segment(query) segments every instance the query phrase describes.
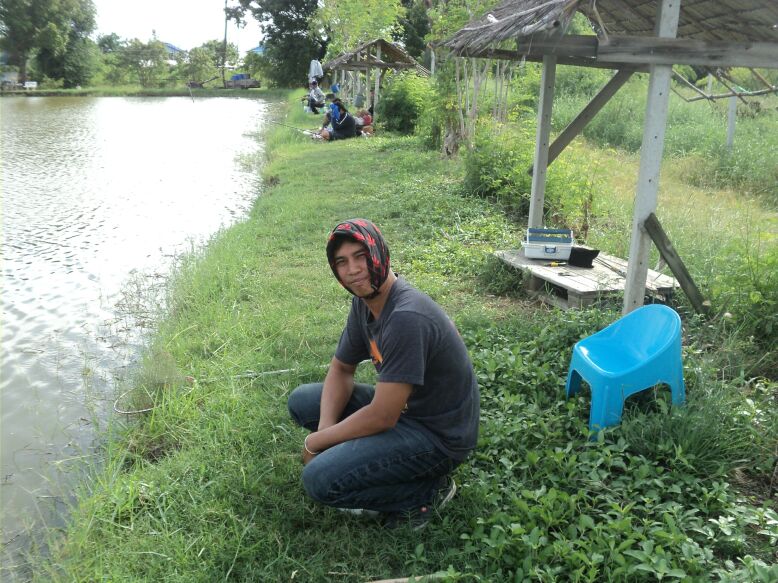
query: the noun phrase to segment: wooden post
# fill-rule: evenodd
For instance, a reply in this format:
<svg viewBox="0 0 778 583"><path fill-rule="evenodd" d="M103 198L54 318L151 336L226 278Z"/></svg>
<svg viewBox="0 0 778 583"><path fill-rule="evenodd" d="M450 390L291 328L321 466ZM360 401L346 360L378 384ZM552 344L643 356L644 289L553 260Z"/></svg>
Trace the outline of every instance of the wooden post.
<svg viewBox="0 0 778 583"><path fill-rule="evenodd" d="M697 313L707 314L709 310L702 295L696 285L683 262L669 239L663 229L655 214L651 212L645 221L644 225L646 230L657 247L662 257L668 265L692 304Z"/></svg>
<svg viewBox="0 0 778 583"><path fill-rule="evenodd" d="M548 152L550 139L551 117L555 80L556 56L550 55L544 55L537 121L536 142L534 158L534 169L532 179L531 194L528 224L529 228L543 228L543 214L545 187L548 159Z"/></svg>
<svg viewBox="0 0 778 583"><path fill-rule="evenodd" d="M731 152L733 147L736 122L737 108L737 97L733 95L733 96L729 98L728 117L728 127L726 143L727 150Z"/></svg>
<svg viewBox="0 0 778 583"><path fill-rule="evenodd" d="M632 231L625 288L623 313L626 314L643 305L648 267L648 258L651 240L643 225L648 216L656 210L657 202L658 184L662 158L672 69L672 65L651 65L639 174L633 214ZM656 31L657 37L672 38L676 36L680 10L680 0L661 0L658 11Z"/></svg>
<svg viewBox="0 0 778 583"><path fill-rule="evenodd" d="M379 97L379 93L381 74L381 69L377 69L376 74L374 92L374 122L375 120L375 115L377 112L377 106ZM381 62L381 46L379 43L376 47L376 60Z"/></svg>

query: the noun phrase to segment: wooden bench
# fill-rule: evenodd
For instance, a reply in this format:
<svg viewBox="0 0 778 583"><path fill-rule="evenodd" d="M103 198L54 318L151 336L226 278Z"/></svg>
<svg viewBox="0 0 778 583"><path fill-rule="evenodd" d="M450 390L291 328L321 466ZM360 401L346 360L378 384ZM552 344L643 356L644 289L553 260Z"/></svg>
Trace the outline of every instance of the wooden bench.
<svg viewBox="0 0 778 583"><path fill-rule="evenodd" d="M496 251L495 255L505 263L524 272L529 277L525 278L527 291L532 295L548 303L564 309L585 307L600 299L616 296L624 293L627 261L601 252L595 260L591 269L566 265L550 267L548 259L533 259L525 257L523 249L517 250ZM648 270L646 293L665 301L671 297L678 285L675 279L653 270Z"/></svg>

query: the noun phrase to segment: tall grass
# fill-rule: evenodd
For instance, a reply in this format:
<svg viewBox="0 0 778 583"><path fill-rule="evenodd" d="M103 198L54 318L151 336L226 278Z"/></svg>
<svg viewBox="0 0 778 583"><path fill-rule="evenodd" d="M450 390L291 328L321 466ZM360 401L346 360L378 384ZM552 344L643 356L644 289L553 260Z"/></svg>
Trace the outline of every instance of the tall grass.
<svg viewBox="0 0 778 583"><path fill-rule="evenodd" d="M688 103L673 93L670 98L665 146L665 157L692 157L684 177L692 185L716 188L728 187L746 191L752 194L763 194L773 205L778 204L778 112L775 98L763 100L759 110L741 106L738 111L734 145L731 152L726 149L727 123L727 100L721 100L711 103L700 101ZM646 77L638 76L627 84L584 129L584 136L598 145L616 147L633 152L639 151L642 140L642 126L646 105ZM577 95L561 94L554 104L554 128L560 130L572 120L586 102Z"/></svg>

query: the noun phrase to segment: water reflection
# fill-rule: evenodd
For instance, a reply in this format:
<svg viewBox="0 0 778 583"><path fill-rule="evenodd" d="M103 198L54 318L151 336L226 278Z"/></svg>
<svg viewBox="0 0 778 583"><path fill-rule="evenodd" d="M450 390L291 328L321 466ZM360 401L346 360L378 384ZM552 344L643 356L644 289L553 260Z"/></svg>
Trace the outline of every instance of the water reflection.
<svg viewBox="0 0 778 583"><path fill-rule="evenodd" d="M0 471L3 543L13 539L25 524L51 519L69 489L67 469L75 461L92 455L93 427L112 403L116 373L138 355L115 322L115 308L124 282L133 271L165 273L169 257L197 243L246 212L258 190L255 173L242 170L236 156L257 156L257 143L246 134L257 132L268 106L264 101L249 99L127 98L1 98L3 275L2 300L2 467Z"/></svg>

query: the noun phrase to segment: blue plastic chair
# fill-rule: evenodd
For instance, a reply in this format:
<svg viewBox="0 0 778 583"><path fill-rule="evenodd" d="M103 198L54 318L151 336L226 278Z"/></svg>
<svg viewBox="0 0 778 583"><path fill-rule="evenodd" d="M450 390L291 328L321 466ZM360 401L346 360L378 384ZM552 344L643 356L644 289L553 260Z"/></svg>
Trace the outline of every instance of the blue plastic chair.
<svg viewBox="0 0 778 583"><path fill-rule="evenodd" d="M602 330L578 342L574 346L566 384L566 398L575 395L580 389L582 378L591 386L591 403L589 426L592 431L620 423L625 400L633 394L661 383L670 385L673 405L682 405L685 401L685 391L681 355L681 321L679 315L671 308L657 303L636 309Z"/></svg>

